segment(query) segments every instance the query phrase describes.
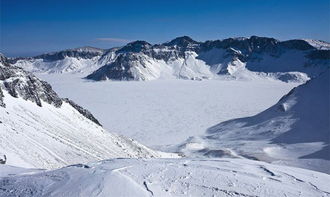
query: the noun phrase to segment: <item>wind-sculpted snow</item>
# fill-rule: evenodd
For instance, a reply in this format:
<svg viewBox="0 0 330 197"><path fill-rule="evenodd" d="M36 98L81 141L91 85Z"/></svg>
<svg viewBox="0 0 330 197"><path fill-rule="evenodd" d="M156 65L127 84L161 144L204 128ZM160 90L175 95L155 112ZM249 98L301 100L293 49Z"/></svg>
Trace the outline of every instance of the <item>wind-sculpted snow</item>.
<svg viewBox="0 0 330 197"><path fill-rule="evenodd" d="M0 196L101 196L212 196L243 196L247 197L264 196L274 197L283 196L288 196L292 197L299 196L313 197L318 196L330 196L330 191L328 185L330 181L330 176L322 173L297 168L280 166L248 160L238 159L216 159L212 160L192 159L113 159L87 164L78 164L55 170L49 171L25 169L19 169L7 166L0 166Z"/></svg>
<svg viewBox="0 0 330 197"><path fill-rule="evenodd" d="M256 75L260 77L264 77L268 75L277 76L271 73L277 73L300 72L305 73L310 77L316 76L328 68L330 64L329 43L321 41L305 40L295 40L281 41L271 38L253 36L249 38L231 38L220 40L201 42L197 42L187 36L183 36L162 44L157 44L153 45L145 41L138 41L132 42L122 47L105 50L90 48L80 48L41 55L31 58L21 58L11 59L12 63L27 70L35 72L60 73L84 73L88 79L99 81L102 80L141 80L170 79L176 78L196 80L216 78L220 75L227 75L237 78L243 78L254 79ZM243 64L235 69L237 60ZM233 75L230 70L233 68L238 71ZM295 80L298 75L293 75L290 80ZM299 82L305 79L298 79Z"/></svg>
<svg viewBox="0 0 330 197"><path fill-rule="evenodd" d="M277 163L302 167L324 172L330 173L330 115L330 72L328 70L320 76L292 90L276 104L263 112L251 117L230 120L219 124L208 129L206 135L199 137L193 137L180 147L188 155L202 155L212 157L216 156L245 157Z"/></svg>

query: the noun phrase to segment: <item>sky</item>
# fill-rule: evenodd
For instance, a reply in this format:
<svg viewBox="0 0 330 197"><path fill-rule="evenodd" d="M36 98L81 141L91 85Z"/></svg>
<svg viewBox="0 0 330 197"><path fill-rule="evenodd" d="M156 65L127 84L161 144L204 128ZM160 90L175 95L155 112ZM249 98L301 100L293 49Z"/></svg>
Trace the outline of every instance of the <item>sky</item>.
<svg viewBox="0 0 330 197"><path fill-rule="evenodd" d="M199 41L222 39L230 37L248 37L253 35L271 37L281 40L300 38L306 38L330 41L330 0L188 0L88 0L0 0L0 52L10 57L19 56L31 56L53 51L84 46L91 46L103 48L110 48L116 46L121 46L131 41L138 40L143 40L153 43L163 43L179 36L187 35Z"/></svg>

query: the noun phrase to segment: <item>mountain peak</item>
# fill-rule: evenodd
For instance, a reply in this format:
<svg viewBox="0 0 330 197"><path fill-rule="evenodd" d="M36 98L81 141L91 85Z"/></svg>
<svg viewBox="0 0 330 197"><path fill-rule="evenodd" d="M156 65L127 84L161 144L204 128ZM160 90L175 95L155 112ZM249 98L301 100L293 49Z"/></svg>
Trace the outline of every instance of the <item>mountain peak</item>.
<svg viewBox="0 0 330 197"><path fill-rule="evenodd" d="M280 42L274 38L268 37L261 37L253 35L254 36L252 36L248 39L252 42L261 43L267 44L267 43L271 44L269 43L275 43Z"/></svg>
<svg viewBox="0 0 330 197"><path fill-rule="evenodd" d="M126 45L134 46L138 45L147 46L151 46L151 44L145 41L141 40L138 40L131 42Z"/></svg>
<svg viewBox="0 0 330 197"><path fill-rule="evenodd" d="M141 50L148 49L152 46L151 44L145 41L139 40L135 41L129 43L120 49L119 52L140 52Z"/></svg>
<svg viewBox="0 0 330 197"><path fill-rule="evenodd" d="M178 45L176 46L186 47L191 44L195 44L199 43L188 36L180 36L182 37L178 37L174 39L169 42L168 42L163 45L169 46L173 46Z"/></svg>
<svg viewBox="0 0 330 197"><path fill-rule="evenodd" d="M68 51L72 51L83 52L98 52L100 53L104 51L104 49L96 48L97 47L86 46L82 46L84 47L80 47L72 49L68 49Z"/></svg>

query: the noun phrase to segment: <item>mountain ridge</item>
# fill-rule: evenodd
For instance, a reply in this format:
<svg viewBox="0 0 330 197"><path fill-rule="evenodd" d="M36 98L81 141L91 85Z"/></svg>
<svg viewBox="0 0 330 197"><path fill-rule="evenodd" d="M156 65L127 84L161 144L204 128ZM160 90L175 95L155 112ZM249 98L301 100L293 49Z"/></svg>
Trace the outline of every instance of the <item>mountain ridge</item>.
<svg viewBox="0 0 330 197"><path fill-rule="evenodd" d="M246 38L231 38L201 42L196 41L186 35L161 44L151 44L145 41L140 40L131 42L124 46L107 49L100 49L88 47L79 48L44 54L30 58L11 58L9 62L27 70L35 72L60 73L81 73L88 79L99 81L100 80L149 80L175 78L197 80L217 78L220 76L227 76L235 78L246 78L250 79L257 78L268 73L278 73L301 72L313 77L328 68L330 63L330 44L326 42L321 41L298 39L282 41L273 38L253 36ZM292 75L292 79L296 79L297 75Z"/></svg>

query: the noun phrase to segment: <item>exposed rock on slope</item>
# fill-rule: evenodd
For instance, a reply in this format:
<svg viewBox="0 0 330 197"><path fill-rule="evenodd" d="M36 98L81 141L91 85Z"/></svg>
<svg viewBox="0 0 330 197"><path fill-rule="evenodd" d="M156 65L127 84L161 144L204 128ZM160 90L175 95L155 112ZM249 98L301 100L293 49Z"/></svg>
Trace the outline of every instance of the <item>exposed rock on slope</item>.
<svg viewBox="0 0 330 197"><path fill-rule="evenodd" d="M78 105L74 102L71 100L67 98L65 98L62 100L68 103L84 116L87 118L100 126L102 126L99 122L93 115L94 114L89 113L91 112L87 110Z"/></svg>
<svg viewBox="0 0 330 197"><path fill-rule="evenodd" d="M42 100L57 107L61 107L62 101L55 92L54 92L49 84L36 78L33 74L27 72L22 69L17 67L11 66L7 64L5 58L1 58L3 62L0 63L0 79L3 84L3 88L8 91L9 94L14 97L21 97L26 100L30 100L34 102L39 106L41 106L41 100Z"/></svg>

